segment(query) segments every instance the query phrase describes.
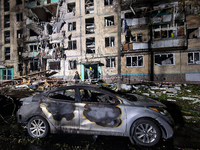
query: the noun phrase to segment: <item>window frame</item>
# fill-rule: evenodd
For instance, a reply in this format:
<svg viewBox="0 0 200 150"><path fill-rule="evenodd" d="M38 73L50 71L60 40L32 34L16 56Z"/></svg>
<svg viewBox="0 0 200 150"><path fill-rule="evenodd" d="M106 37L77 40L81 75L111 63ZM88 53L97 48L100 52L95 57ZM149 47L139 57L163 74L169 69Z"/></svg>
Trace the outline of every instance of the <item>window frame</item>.
<svg viewBox="0 0 200 150"><path fill-rule="evenodd" d="M18 22L22 22L23 20L23 13L17 13L16 16L16 21Z"/></svg>
<svg viewBox="0 0 200 150"><path fill-rule="evenodd" d="M106 68L111 68L116 68L116 61L115 57L109 57L105 59L106 63ZM113 62L112 59L114 59L114 67L113 67L112 62ZM108 61L106 60L109 60L109 64L110 63L108 67L107 63Z"/></svg>
<svg viewBox="0 0 200 150"><path fill-rule="evenodd" d="M105 37L105 48L111 47L115 47L115 37L113 36L109 37ZM106 44L106 41L108 41L108 44ZM113 42L113 46L112 43L112 41ZM113 41L112 40L113 37Z"/></svg>
<svg viewBox="0 0 200 150"><path fill-rule="evenodd" d="M115 25L115 19L113 14L112 16L108 16L104 17L104 27L110 27ZM113 24L110 24L109 26L109 22L106 22L106 18L108 21L109 19L113 20Z"/></svg>
<svg viewBox="0 0 200 150"><path fill-rule="evenodd" d="M4 15L4 28L6 28L10 27L10 16L8 13L8 15ZM7 23L8 21L9 23Z"/></svg>
<svg viewBox="0 0 200 150"><path fill-rule="evenodd" d="M70 41L68 41L68 50L77 50L77 41L76 40L70 40ZM71 45L71 47L69 47L69 45ZM74 46L74 44L76 45ZM74 47L76 47L74 48Z"/></svg>
<svg viewBox="0 0 200 150"><path fill-rule="evenodd" d="M109 6L114 4L114 0L107 0L108 2L108 4L106 4L106 0L104 0L104 6Z"/></svg>
<svg viewBox="0 0 200 150"><path fill-rule="evenodd" d="M134 56L126 56L126 66L127 68L138 67L144 67L144 55L136 55ZM131 66L128 66L127 63L127 58L131 57L129 58L131 58L131 64L130 62ZM134 58L138 59L136 60L137 62L137 65L133 66L132 63L133 65L133 58ZM138 65L139 64L138 61L139 62L138 58L141 57L142 57L142 65L140 65L142 66Z"/></svg>
<svg viewBox="0 0 200 150"><path fill-rule="evenodd" d="M68 66L69 70L73 70L77 69L77 60L70 60L68 61L69 65ZM74 67L72 69L71 64L72 63L74 63Z"/></svg>
<svg viewBox="0 0 200 150"><path fill-rule="evenodd" d="M188 52L188 65L199 65L200 63L200 56L200 52ZM189 54L192 54L192 58L193 56L192 61L194 62L190 63L189 62ZM197 61L195 61L195 54L198 54L199 60ZM199 63L195 63L198 62L199 62Z"/></svg>
<svg viewBox="0 0 200 150"><path fill-rule="evenodd" d="M68 22L68 31L72 31L76 31L76 21L72 22ZM72 29L70 30L70 23L72 25ZM74 23L75 25L75 30L74 27Z"/></svg>
<svg viewBox="0 0 200 150"><path fill-rule="evenodd" d="M10 31L4 31L4 42L5 44L10 43ZM9 37L8 43L7 41L6 43L6 38L8 38ZM7 34L8 34L8 35L7 36Z"/></svg>
<svg viewBox="0 0 200 150"><path fill-rule="evenodd" d="M47 67L51 70L61 70L61 61L57 60L59 61L49 61L48 64L49 66ZM52 63L59 63L57 69L56 67L52 68L51 67L50 63L51 64ZM52 66L57 66L55 65L54 65Z"/></svg>
<svg viewBox="0 0 200 150"><path fill-rule="evenodd" d="M10 56L10 47L9 47L5 47L5 60L10 60L10 58L11 54ZM7 49L8 48L9 48L9 50ZM7 51L8 51L9 51L8 53Z"/></svg>
<svg viewBox="0 0 200 150"><path fill-rule="evenodd" d="M154 57L154 66L171 66L175 65L175 54L173 53L169 53L165 54L155 54ZM173 55L173 64L169 64L161 65L157 65L158 63L156 65L156 56L159 55L160 55L160 57L163 55Z"/></svg>

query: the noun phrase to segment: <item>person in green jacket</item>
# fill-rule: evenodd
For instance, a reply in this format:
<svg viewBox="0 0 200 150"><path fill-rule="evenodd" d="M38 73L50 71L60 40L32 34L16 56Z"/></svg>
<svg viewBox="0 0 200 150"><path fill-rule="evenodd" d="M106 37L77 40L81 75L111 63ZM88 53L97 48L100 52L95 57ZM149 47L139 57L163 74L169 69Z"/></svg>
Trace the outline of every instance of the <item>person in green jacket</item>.
<svg viewBox="0 0 200 150"><path fill-rule="evenodd" d="M82 81L82 78L78 72L79 71L76 71L73 79L75 79L75 84L78 84L81 79Z"/></svg>

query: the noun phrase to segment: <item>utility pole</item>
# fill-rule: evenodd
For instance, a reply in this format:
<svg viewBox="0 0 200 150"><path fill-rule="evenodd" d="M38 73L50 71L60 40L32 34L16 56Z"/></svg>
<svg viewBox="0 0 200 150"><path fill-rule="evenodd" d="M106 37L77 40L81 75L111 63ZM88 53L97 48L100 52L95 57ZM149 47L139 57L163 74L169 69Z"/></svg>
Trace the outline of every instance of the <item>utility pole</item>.
<svg viewBox="0 0 200 150"><path fill-rule="evenodd" d="M117 41L118 45L118 91L121 91L121 0L119 0L118 11L118 43Z"/></svg>

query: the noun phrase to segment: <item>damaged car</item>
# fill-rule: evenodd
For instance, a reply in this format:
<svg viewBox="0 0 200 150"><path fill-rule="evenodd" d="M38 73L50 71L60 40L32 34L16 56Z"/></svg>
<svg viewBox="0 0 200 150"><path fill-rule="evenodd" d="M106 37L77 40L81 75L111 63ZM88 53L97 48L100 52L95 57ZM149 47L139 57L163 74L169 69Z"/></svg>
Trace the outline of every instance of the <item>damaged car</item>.
<svg viewBox="0 0 200 150"><path fill-rule="evenodd" d="M29 97L21 99L21 105L17 113L17 117L18 123L20 123L26 128L29 135L34 138L43 138L50 133L61 133L84 134L98 135L121 136L128 137L132 143L144 146L153 146L158 143L162 139L170 139L173 135L173 131L174 121L166 109L165 105L155 100L135 94L119 93L115 93L95 85L87 85L81 84L79 85L74 85L63 87L61 87L51 90Z"/></svg>

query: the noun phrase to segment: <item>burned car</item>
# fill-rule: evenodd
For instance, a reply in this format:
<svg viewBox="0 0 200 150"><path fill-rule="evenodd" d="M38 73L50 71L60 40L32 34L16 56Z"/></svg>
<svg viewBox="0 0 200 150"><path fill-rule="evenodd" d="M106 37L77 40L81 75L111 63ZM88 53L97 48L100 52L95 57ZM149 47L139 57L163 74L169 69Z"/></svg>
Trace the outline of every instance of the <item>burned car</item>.
<svg viewBox="0 0 200 150"><path fill-rule="evenodd" d="M21 99L22 104L17 113L18 124L20 123L27 127L27 131L30 136L34 138L43 138L49 133L61 133L84 134L101 135L122 136L129 137L129 138L133 144L138 144L144 146L152 146L158 143L162 139L167 139L173 137L173 119L167 111L165 105L155 100L135 94L115 93L96 86L79 84L81 85L76 85L61 87L35 95L34 96Z"/></svg>

